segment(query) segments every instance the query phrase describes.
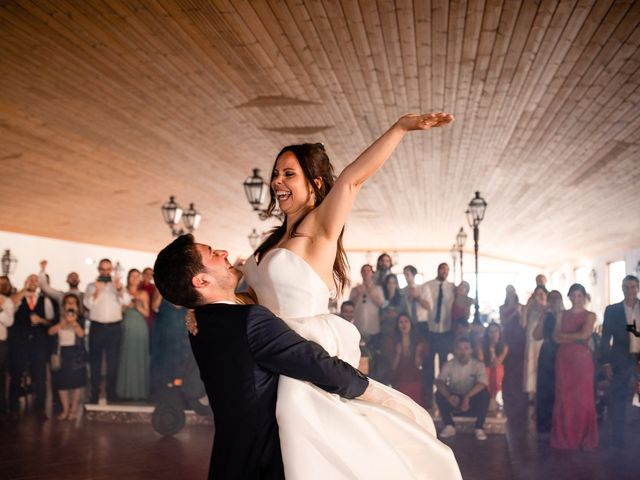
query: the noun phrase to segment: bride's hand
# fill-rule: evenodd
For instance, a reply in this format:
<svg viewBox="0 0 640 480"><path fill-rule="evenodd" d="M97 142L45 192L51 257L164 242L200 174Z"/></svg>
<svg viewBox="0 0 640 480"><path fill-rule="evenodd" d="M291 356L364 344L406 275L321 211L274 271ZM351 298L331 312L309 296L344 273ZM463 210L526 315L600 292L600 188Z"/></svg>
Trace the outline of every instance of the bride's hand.
<svg viewBox="0 0 640 480"><path fill-rule="evenodd" d="M449 113L429 113L420 115L410 114L402 116L397 123L404 131L420 130L425 130L446 125L454 121L454 116Z"/></svg>

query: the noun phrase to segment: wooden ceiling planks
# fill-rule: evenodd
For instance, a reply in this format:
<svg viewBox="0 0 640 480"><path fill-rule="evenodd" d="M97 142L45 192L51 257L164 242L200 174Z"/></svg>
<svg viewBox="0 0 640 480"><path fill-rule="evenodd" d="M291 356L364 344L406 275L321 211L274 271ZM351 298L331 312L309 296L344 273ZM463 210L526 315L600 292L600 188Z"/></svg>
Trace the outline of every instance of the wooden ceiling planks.
<svg viewBox="0 0 640 480"><path fill-rule="evenodd" d="M489 0L320 0L180 0L26 1L3 2L0 8L0 161L12 182L0 192L0 229L149 250L158 249L168 237L157 208L172 193L182 202L194 200L205 217L200 233L246 252L246 236L252 227L261 228L243 197L241 181L257 166L266 178L274 156L283 144L304 141L323 141L339 171L404 111L452 110L458 120L451 128L407 136L387 165L361 192L348 228L347 246L356 249L448 249L464 219L463 211L477 188L490 203L482 233L483 252L545 265L640 245L640 226L619 211L620 204L638 210L640 135L640 2L607 0L521 1ZM73 208L74 213L72 229L67 214ZM597 230L616 232L613 239Z"/></svg>

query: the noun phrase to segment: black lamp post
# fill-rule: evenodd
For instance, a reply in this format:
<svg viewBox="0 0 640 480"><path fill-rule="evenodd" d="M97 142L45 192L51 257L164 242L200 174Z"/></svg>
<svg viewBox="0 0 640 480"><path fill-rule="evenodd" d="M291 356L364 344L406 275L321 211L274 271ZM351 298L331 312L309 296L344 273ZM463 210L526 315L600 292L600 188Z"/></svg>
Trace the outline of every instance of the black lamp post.
<svg viewBox="0 0 640 480"><path fill-rule="evenodd" d="M462 282L464 273L463 272L463 249L467 239L467 235L462 226L460 230L456 236L456 243L454 247L456 248L459 254L460 264L460 282Z"/></svg>
<svg viewBox="0 0 640 480"><path fill-rule="evenodd" d="M1 262L2 274L5 276L12 274L15 270L18 261L16 257L12 255L9 249L6 249L3 254L1 258Z"/></svg>
<svg viewBox="0 0 640 480"><path fill-rule="evenodd" d="M191 233L198 228L201 220L201 216L195 208L194 203L190 203L189 207L185 212L176 202L174 196L170 196L170 199L161 208L164 220L170 228L173 236L176 237L186 233ZM181 219L185 228L178 228Z"/></svg>
<svg viewBox="0 0 640 480"><path fill-rule="evenodd" d="M479 240L479 226L483 219L486 211L487 203L480 195L480 192L476 191L475 196L469 203L466 213L469 226L473 229L474 237L475 269L475 278L476 288L474 322L479 323L478 276L478 262Z"/></svg>
<svg viewBox="0 0 640 480"><path fill-rule="evenodd" d="M254 167L252 175L243 182L244 191L247 199L254 211L258 213L260 220L265 220L273 216L283 221L284 215L278 210L274 210L271 214L267 213L267 209L261 207L265 201L269 187L260 175L260 170Z"/></svg>

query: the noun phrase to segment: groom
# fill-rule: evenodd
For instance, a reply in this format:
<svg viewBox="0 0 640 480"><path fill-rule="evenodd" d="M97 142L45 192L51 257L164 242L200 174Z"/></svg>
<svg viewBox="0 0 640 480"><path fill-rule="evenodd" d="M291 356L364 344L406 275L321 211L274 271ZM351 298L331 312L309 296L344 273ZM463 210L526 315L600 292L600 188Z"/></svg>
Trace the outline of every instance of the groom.
<svg viewBox="0 0 640 480"><path fill-rule="evenodd" d="M238 479L284 479L284 473L275 410L279 374L311 382L324 390L348 398L361 397L368 388L368 379L351 366L335 357L331 357L322 347L301 337L267 309L259 305L237 305L234 292L241 274L228 262L226 250L213 250L209 245L195 243L192 234L180 236L160 252L154 266L155 283L162 296L172 303L189 308L195 308L198 331L198 336L190 336L192 348L214 413L215 425L214 444L208 476L217 480Z"/></svg>

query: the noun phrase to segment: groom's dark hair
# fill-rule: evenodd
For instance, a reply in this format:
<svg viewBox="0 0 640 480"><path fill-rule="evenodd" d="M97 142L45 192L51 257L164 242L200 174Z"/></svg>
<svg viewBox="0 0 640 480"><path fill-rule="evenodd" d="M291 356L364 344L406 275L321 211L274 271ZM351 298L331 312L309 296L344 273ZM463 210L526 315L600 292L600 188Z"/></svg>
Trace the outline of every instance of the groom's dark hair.
<svg viewBox="0 0 640 480"><path fill-rule="evenodd" d="M174 304L189 308L194 308L203 303L203 299L192 284L192 278L204 270L201 256L196 247L193 235L187 234L180 236L158 253L154 266L154 278L155 284L163 298Z"/></svg>

